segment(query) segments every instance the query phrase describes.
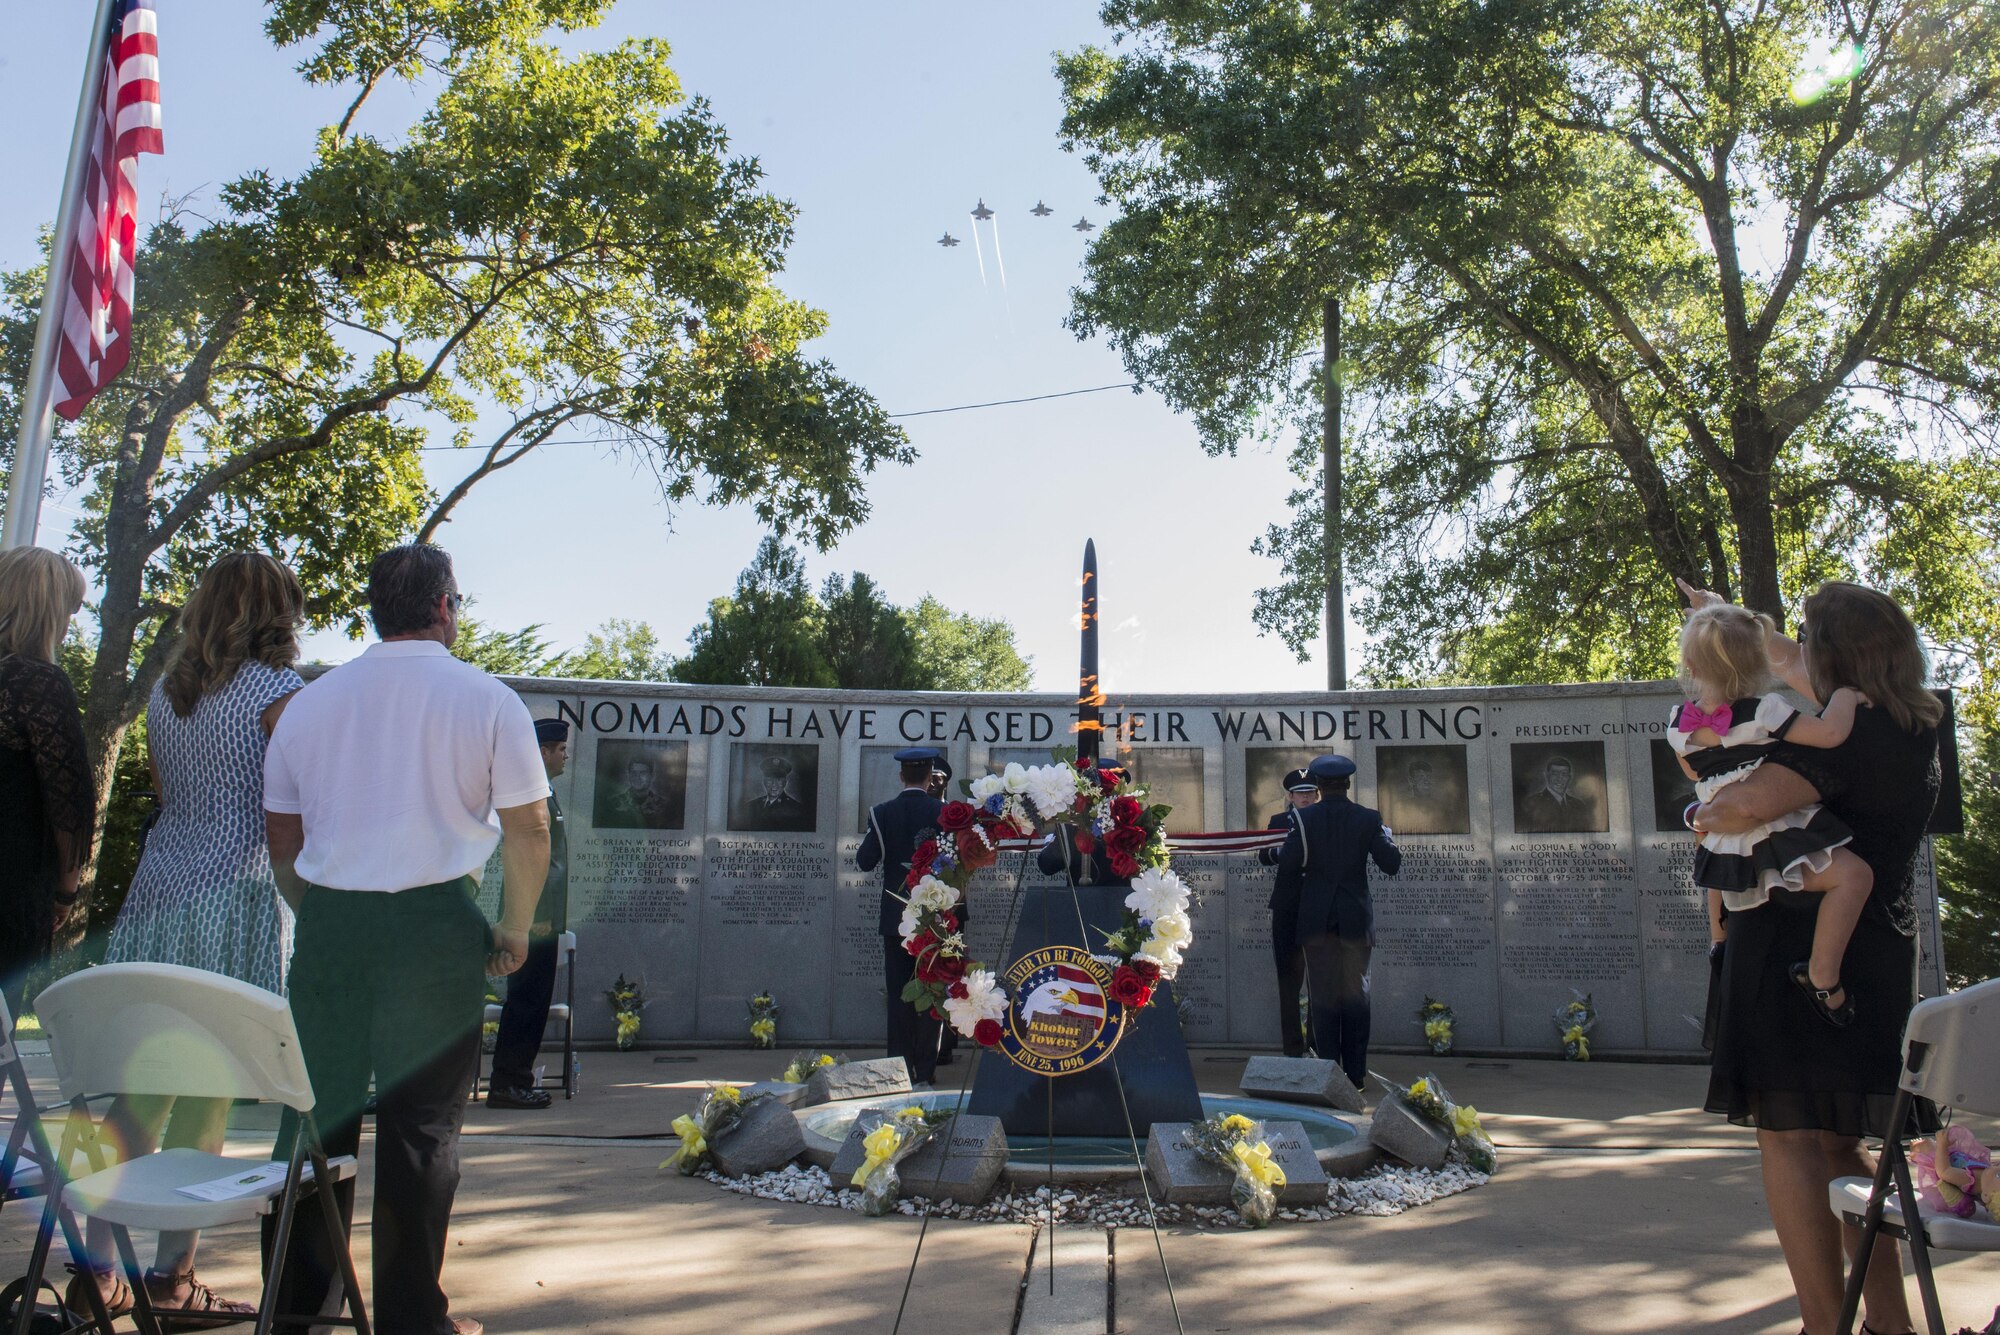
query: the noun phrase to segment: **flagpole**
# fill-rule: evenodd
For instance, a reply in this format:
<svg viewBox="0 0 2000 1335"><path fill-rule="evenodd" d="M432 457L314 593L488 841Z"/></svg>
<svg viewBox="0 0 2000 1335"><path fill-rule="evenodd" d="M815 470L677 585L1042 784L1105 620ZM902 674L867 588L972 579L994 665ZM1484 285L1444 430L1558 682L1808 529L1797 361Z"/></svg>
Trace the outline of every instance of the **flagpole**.
<svg viewBox="0 0 2000 1335"><path fill-rule="evenodd" d="M114 0L97 0L86 62L32 352L30 370L20 402L21 417L4 520L0 527L0 550L35 543L53 424L52 382L56 358L56 341L61 335L62 286L66 282L73 247L81 181L89 151L89 137L106 70L109 27Z"/></svg>

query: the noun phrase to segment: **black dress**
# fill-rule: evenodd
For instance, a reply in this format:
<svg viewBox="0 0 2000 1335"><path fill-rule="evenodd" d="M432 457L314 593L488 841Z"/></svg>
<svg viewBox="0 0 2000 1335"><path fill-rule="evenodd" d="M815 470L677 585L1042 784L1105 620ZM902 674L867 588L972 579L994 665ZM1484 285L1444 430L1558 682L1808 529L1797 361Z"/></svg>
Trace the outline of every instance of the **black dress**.
<svg viewBox="0 0 2000 1335"><path fill-rule="evenodd" d="M89 851L95 816L95 797L76 696L63 672L52 664L11 655L0 658L0 983L11 1005L17 1005L26 970L47 957L54 931L54 899L65 864L55 837L59 831L71 841L70 865L80 865Z"/></svg>
<svg viewBox="0 0 2000 1335"><path fill-rule="evenodd" d="M1768 904L1728 915L1716 1004L1710 1086L1705 1106L1738 1124L1777 1130L1817 1129L1847 1136L1883 1135L1900 1068L1902 1032L1916 998L1917 920L1913 888L1916 855L1940 786L1937 731L1904 732L1882 708L1863 707L1846 742L1838 748L1814 749L1780 742L1764 763L1788 767L1816 787L1827 807L1853 830L1851 850L1871 866L1875 883L1844 957L1841 980L1855 998L1858 1017L1844 1030L1829 1026L1787 974L1791 964L1809 958L1820 895L1775 889ZM1906 1134L1937 1129L1935 1108L1921 1103Z"/></svg>

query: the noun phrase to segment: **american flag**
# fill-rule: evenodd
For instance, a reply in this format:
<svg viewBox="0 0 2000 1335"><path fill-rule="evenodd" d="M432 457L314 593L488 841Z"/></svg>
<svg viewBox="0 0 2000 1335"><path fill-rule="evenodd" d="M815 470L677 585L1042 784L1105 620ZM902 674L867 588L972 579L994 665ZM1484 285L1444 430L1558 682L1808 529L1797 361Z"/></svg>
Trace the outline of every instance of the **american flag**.
<svg viewBox="0 0 2000 1335"><path fill-rule="evenodd" d="M55 366L62 387L54 411L73 421L93 396L119 374L128 362L135 285L133 263L136 243L137 155L163 152L155 15L151 0L112 0L101 92L90 130L88 157L79 184L75 229L68 243L67 280L61 296L61 333Z"/></svg>
<svg viewBox="0 0 2000 1335"><path fill-rule="evenodd" d="M1104 997L1093 976L1084 970L1058 963L1053 970L1055 978L1068 985L1061 1014L1102 1021L1106 1015Z"/></svg>

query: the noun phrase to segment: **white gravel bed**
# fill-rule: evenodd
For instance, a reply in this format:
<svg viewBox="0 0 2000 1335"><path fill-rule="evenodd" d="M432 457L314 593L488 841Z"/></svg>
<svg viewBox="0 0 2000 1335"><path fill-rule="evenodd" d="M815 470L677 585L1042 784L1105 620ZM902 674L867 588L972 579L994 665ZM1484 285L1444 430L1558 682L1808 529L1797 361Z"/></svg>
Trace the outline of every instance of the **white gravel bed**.
<svg viewBox="0 0 2000 1335"><path fill-rule="evenodd" d="M1439 1171L1381 1165L1358 1177L1332 1180L1324 1207L1280 1209L1276 1218L1289 1221L1318 1221L1352 1215L1389 1216L1485 1185L1489 1177L1455 1161ZM860 1211L861 1191L844 1184L837 1189L825 1169L793 1165L765 1174L734 1179L709 1171L701 1175L727 1191L765 1199ZM1110 1228L1147 1227L1149 1220L1145 1200L1098 1188L1057 1188L1053 1210L1057 1225L1086 1224ZM1049 1187L1038 1187L1031 1192L998 1194L977 1207L941 1200L928 1208L934 1217L962 1220L1035 1224L1049 1219ZM1158 1204L1153 1208L1159 1224L1222 1228L1243 1226L1232 1207L1199 1207ZM896 1206L902 1214L914 1216L926 1212L922 1197L906 1195Z"/></svg>

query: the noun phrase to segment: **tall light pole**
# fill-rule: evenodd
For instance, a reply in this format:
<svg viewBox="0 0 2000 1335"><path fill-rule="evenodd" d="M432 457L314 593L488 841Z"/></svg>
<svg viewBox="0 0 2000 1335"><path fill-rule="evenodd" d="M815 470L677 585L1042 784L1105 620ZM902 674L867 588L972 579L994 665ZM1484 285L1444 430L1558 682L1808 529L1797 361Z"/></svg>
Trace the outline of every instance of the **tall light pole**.
<svg viewBox="0 0 2000 1335"><path fill-rule="evenodd" d="M1327 297L1323 304L1324 400L1323 442L1324 514L1326 553L1325 619L1327 642L1327 689L1341 692L1347 688L1346 643L1344 619L1341 447L1340 303L1338 297Z"/></svg>

